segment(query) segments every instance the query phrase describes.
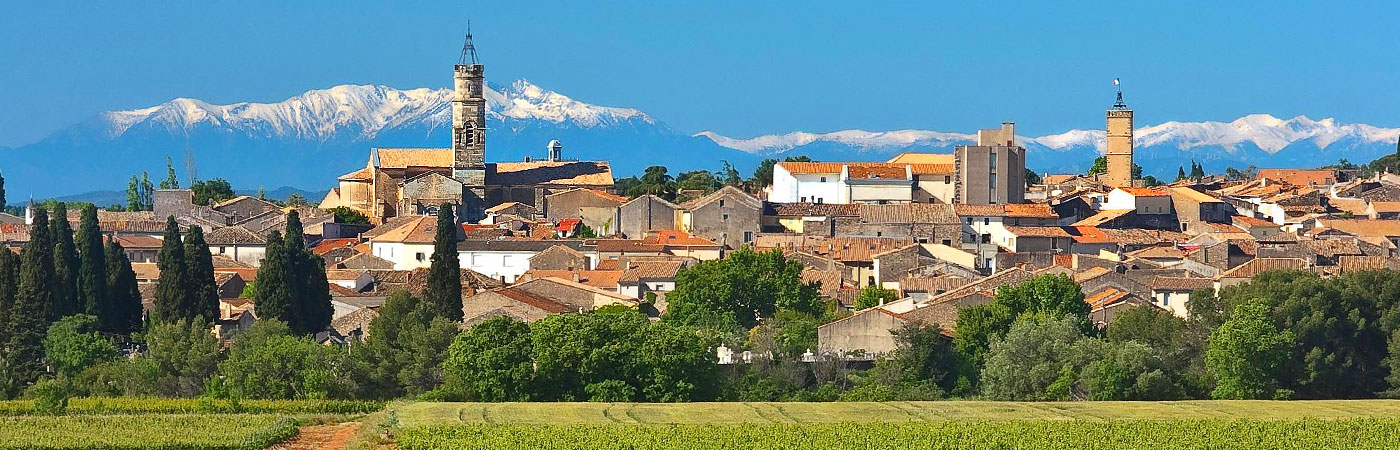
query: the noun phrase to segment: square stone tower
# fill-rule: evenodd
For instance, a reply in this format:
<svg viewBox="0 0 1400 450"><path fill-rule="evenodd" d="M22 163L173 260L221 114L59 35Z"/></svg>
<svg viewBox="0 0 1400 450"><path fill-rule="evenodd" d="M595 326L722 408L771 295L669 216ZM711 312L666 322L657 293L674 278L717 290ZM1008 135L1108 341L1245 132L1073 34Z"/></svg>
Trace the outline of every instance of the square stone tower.
<svg viewBox="0 0 1400 450"><path fill-rule="evenodd" d="M1133 110L1127 108L1123 102L1121 90L1113 107L1107 111L1106 145L1107 149L1106 154L1107 170L1101 179L1104 184L1111 187L1119 187L1132 186L1133 180L1132 174L1134 142Z"/></svg>
<svg viewBox="0 0 1400 450"><path fill-rule="evenodd" d="M477 62L472 36L468 31L461 59L454 67L454 86L452 134L453 167L452 177L464 185L461 219L476 220L485 206L485 137L486 101L484 91L484 66Z"/></svg>

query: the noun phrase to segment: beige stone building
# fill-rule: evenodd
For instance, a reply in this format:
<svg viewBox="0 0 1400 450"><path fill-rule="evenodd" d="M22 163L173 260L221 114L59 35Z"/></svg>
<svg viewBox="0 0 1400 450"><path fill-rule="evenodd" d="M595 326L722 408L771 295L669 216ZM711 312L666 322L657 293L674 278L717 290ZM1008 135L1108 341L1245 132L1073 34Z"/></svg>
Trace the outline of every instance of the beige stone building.
<svg viewBox="0 0 1400 450"><path fill-rule="evenodd" d="M1107 117L1106 152L1107 170L1101 179L1102 183L1110 187L1123 187L1132 186L1133 179L1132 175L1134 142L1133 119L1133 110L1127 108L1123 102L1121 90L1115 104L1106 113Z"/></svg>
<svg viewBox="0 0 1400 450"><path fill-rule="evenodd" d="M990 204L1023 203L1025 199L1025 148L1014 144L1014 123L1004 122L1000 129L979 130L977 146L956 146L954 153L955 176L954 195L956 204Z"/></svg>
<svg viewBox="0 0 1400 450"><path fill-rule="evenodd" d="M459 206L461 219L473 221L480 219L487 207L508 202L517 202L532 206L542 206L545 196L551 193L577 188L612 189L613 177L608 163L596 161L566 161L561 158L562 148L555 140L549 143L549 159L541 161L485 163L486 109L484 67L476 61L474 46L469 33L460 60L454 67L454 97L452 101L452 139L450 148L373 148L364 167L339 177L337 186L330 191L320 204L322 208L347 207L364 213L377 222L392 217L435 213L438 204L449 203Z"/></svg>

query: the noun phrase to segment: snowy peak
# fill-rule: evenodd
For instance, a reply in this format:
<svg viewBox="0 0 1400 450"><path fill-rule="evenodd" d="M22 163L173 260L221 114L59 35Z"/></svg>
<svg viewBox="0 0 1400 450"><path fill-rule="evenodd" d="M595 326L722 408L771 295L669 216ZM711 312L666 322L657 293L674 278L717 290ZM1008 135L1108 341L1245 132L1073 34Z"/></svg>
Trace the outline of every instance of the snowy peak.
<svg viewBox="0 0 1400 450"><path fill-rule="evenodd" d="M1272 155L1296 143L1309 143L1321 150L1339 142L1357 142L1361 143L1394 142L1400 135L1400 128L1382 128L1364 124L1339 124L1333 119L1314 120L1304 116L1283 120L1267 114L1251 114L1229 122L1171 122L1135 129L1135 141L1139 147L1168 146L1183 150L1217 146L1233 153L1248 143ZM912 146L945 147L975 141L975 135L921 130L902 130L886 132L871 132L860 130L849 130L822 134L798 132L760 136L748 139L737 139L706 131L694 135L707 138L721 146L756 154L777 154L814 143L831 142L854 147L858 150L875 149L893 149ZM1085 148L1104 149L1105 131L1073 129L1063 133L1034 137L1016 137L1026 146L1061 151Z"/></svg>
<svg viewBox="0 0 1400 450"><path fill-rule="evenodd" d="M872 132L861 130L846 130L820 134L801 132L795 132L779 135L765 135L747 139L738 139L727 137L711 131L698 132L693 136L708 138L720 146L756 154L777 154L814 143L831 143L851 146L863 150L916 146L941 147L974 141L975 135L919 130L900 130L884 132Z"/></svg>
<svg viewBox="0 0 1400 450"><path fill-rule="evenodd" d="M198 127L235 130L261 137L323 140L335 137L371 139L382 131L409 125L421 124L432 127L449 123L451 118L450 104L453 94L451 90L422 88L403 90L381 85L340 85L326 89L312 90L282 101L273 103L242 102L218 106L198 99L179 98L148 108L105 112L96 119L106 138L113 139L142 123L175 133L188 132ZM654 119L635 109L598 106L574 100L566 96L541 88L521 79L504 88L487 86L488 118L495 120L535 120L587 128L612 126L635 120L656 125Z"/></svg>

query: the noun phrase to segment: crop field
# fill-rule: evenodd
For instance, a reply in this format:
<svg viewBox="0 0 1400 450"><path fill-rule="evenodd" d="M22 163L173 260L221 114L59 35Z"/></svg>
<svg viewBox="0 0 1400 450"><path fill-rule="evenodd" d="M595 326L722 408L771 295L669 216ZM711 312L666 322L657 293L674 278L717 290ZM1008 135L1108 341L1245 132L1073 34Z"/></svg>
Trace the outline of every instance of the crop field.
<svg viewBox="0 0 1400 450"><path fill-rule="evenodd" d="M1360 401L1294 401L1069 402L1045 403L957 401L862 403L692 403L688 404L574 403L408 403L390 409L398 428L396 442L399 448L414 450L515 448L608 449L652 449L659 450L703 448L748 449L959 449L963 448L1020 449L1268 449L1301 448L1400 449L1400 401L1368 400Z"/></svg>
<svg viewBox="0 0 1400 450"><path fill-rule="evenodd" d="M182 449L209 450L242 450L262 449L297 434L296 424L291 418L277 415L213 414L198 415L176 414L151 415L147 414L120 415L27 416L0 417L0 449L33 449L37 450L62 449L122 449L145 450Z"/></svg>
<svg viewBox="0 0 1400 450"><path fill-rule="evenodd" d="M360 414L374 412L383 408L383 402L348 400L246 400L231 402L227 400L121 397L107 398L92 397L70 399L66 414L193 414L197 413L214 414L278 414L289 415L312 414ZM26 400L0 401L0 416L17 416L37 414L32 401Z"/></svg>
<svg viewBox="0 0 1400 450"><path fill-rule="evenodd" d="M791 403L685 403L663 404L615 403L411 403L393 408L401 426L498 424L584 425L629 424L741 424L871 422L982 421L1033 420L1082 420L1087 421L1138 420L1233 419L1268 420L1371 418L1400 418L1400 400L1336 400L1332 401L1210 401L1146 402L985 402L978 401Z"/></svg>
<svg viewBox="0 0 1400 450"><path fill-rule="evenodd" d="M924 423L909 422L895 423L679 425L476 425L415 427L402 431L397 440L398 448L415 450L480 449L704 449L713 448L736 449L1084 449L1108 448L1134 450L1192 449L1400 449L1400 419L1365 419L1266 421L1204 419L1177 421L1116 421L1102 422L1035 420L988 422L945 421Z"/></svg>

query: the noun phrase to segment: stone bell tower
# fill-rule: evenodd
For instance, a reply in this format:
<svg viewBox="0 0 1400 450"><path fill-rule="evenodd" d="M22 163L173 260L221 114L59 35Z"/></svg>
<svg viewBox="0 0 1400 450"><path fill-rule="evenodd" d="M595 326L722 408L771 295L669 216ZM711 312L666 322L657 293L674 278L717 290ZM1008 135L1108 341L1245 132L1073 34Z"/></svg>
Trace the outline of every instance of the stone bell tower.
<svg viewBox="0 0 1400 450"><path fill-rule="evenodd" d="M454 97L452 101L453 120L452 124L453 178L464 184L462 210L459 219L475 220L483 213L485 194L485 132L486 102L484 90L484 66L478 62L471 32L469 28L459 61L454 67Z"/></svg>
<svg viewBox="0 0 1400 450"><path fill-rule="evenodd" d="M1121 88L1117 94L1116 102L1106 113L1106 172L1100 181L1110 187L1128 187L1133 185L1132 173L1134 144L1133 116L1134 112L1124 104ZM1118 84L1117 78L1114 84Z"/></svg>

